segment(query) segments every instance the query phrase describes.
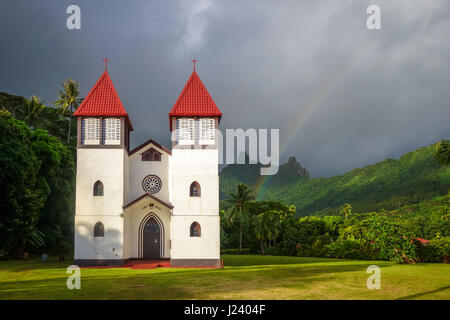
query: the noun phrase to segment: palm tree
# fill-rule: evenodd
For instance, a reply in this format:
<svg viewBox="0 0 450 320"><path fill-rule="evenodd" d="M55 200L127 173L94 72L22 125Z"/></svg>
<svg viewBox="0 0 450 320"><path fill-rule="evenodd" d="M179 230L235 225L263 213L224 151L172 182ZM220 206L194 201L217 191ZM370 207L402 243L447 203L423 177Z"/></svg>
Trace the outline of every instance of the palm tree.
<svg viewBox="0 0 450 320"><path fill-rule="evenodd" d="M77 109L82 100L79 96L79 86L78 82L71 79L62 82L61 85L63 88L63 90L58 90L58 100L53 103L61 108L59 109L63 115L67 115L69 118L69 125L67 142L71 141L70 140L72 117L73 112Z"/></svg>
<svg viewBox="0 0 450 320"><path fill-rule="evenodd" d="M45 106L41 103L39 98L33 95L27 102L26 105L26 109L25 111L26 115L24 119L24 122L28 124L33 131L36 128L39 117Z"/></svg>
<svg viewBox="0 0 450 320"><path fill-rule="evenodd" d="M269 242L269 246L270 248L270 243L272 240L275 246L275 241L278 237L280 233L281 222L280 218L281 212L276 210L271 210L266 213L268 215L267 219L268 223L266 227L267 239Z"/></svg>
<svg viewBox="0 0 450 320"><path fill-rule="evenodd" d="M270 249L270 241L276 242L275 241L278 237L280 233L280 211L274 210L270 210L261 213L256 216L254 220L255 224L254 229L256 237L259 241L261 246L261 254L265 256L264 247L264 242L268 241Z"/></svg>
<svg viewBox="0 0 450 320"><path fill-rule="evenodd" d="M264 243L266 239L267 241L267 225L268 221L267 216L265 213L260 213L262 214L258 214L255 218L255 235L257 239L258 239L260 243L261 253L263 255L265 255L264 248Z"/></svg>
<svg viewBox="0 0 450 320"><path fill-rule="evenodd" d="M246 205L253 197L250 189L249 191L248 186L240 182L237 186L237 193L229 193L232 198L230 201L232 203L232 207L228 214L228 219L229 217L231 223L233 223L233 218L236 217L239 222L239 251L243 250L242 249L242 234L244 223L248 222L247 221L247 214Z"/></svg>

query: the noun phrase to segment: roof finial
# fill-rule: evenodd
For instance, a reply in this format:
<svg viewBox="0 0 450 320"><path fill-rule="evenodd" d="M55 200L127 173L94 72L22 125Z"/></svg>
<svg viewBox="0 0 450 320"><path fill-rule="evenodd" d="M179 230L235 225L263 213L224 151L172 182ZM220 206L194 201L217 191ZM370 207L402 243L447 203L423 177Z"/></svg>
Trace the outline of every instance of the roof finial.
<svg viewBox="0 0 450 320"><path fill-rule="evenodd" d="M110 59L106 58L105 59L101 60L105 62L105 71L107 71L107 62L112 61Z"/></svg>
<svg viewBox="0 0 450 320"><path fill-rule="evenodd" d="M193 62L193 70L195 73L195 63L199 61L195 59L195 56L193 60L190 61Z"/></svg>

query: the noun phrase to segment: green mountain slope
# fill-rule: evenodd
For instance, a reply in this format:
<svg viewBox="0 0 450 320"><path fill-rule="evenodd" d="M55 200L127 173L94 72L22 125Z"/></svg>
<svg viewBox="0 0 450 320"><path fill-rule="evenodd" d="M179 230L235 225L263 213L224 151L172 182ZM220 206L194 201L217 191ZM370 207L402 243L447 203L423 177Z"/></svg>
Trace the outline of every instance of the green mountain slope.
<svg viewBox="0 0 450 320"><path fill-rule="evenodd" d="M407 231L411 232L417 236L426 239L431 239L435 237L437 233L446 237L450 236L450 194L448 195L436 197L430 200L423 201L417 204L409 205L390 211L386 213L387 217L394 221L401 223L405 227Z"/></svg>
<svg viewBox="0 0 450 320"><path fill-rule="evenodd" d="M340 205L350 202L355 212L364 212L382 209L392 210L409 204L413 204L440 195L447 194L450 183L450 167L438 165L433 159L437 144L433 145L410 152L395 160L390 159L362 168L352 170L344 174L328 178L308 178L308 175L292 177L292 172L283 165L284 171L272 177L259 177L259 165L237 165L225 167L220 174L220 191L221 199L225 199L228 192L233 191L237 182L243 182L255 189L258 199L275 200L295 205L299 216L314 214L322 215L338 213Z"/></svg>
<svg viewBox="0 0 450 320"><path fill-rule="evenodd" d="M225 199L229 198L229 192L235 192L236 184L241 182L250 186L254 189L257 188L266 181L266 176L261 176L260 173L261 165L259 164L252 165L246 164L233 164L225 167L220 173L220 199ZM270 177L270 185L273 187L299 182L301 180L309 178L309 172L296 161L295 157L291 157L286 163L280 166L277 174ZM248 156L246 154L245 163L248 163Z"/></svg>

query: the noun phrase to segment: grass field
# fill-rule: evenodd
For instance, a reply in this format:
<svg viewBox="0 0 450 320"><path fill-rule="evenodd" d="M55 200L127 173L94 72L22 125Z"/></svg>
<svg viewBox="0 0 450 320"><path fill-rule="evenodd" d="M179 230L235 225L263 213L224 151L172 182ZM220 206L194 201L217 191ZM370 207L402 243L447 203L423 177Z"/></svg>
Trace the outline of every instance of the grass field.
<svg viewBox="0 0 450 320"><path fill-rule="evenodd" d="M450 299L450 265L440 264L426 264L402 265L381 261L372 262L364 261L311 258L245 255L239 256L223 255L225 269L180 269L160 268L149 270L140 270L121 268L97 269L81 269L81 290L68 290L66 286L68 263L60 263L53 259L45 263L36 260L26 261L0 261L0 299ZM366 286L367 274L366 269L371 263L381 267L381 290L369 290Z"/></svg>

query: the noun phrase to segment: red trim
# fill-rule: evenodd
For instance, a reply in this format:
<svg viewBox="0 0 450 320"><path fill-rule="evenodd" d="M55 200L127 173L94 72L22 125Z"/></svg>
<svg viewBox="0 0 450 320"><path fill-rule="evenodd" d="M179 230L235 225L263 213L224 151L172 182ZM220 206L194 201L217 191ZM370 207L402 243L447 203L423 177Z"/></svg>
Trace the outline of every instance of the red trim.
<svg viewBox="0 0 450 320"><path fill-rule="evenodd" d="M135 148L131 151L129 153L129 157L143 148L150 144L152 144L158 148L162 150L168 154L171 155L171 151L165 147L161 145L155 141L151 139L148 140Z"/></svg>
<svg viewBox="0 0 450 320"><path fill-rule="evenodd" d="M123 206L123 209L125 209L134 204L147 197L149 197L154 200L165 206L170 209L173 209L174 207L173 205L162 200L151 194L147 193L146 193L129 203Z"/></svg>

